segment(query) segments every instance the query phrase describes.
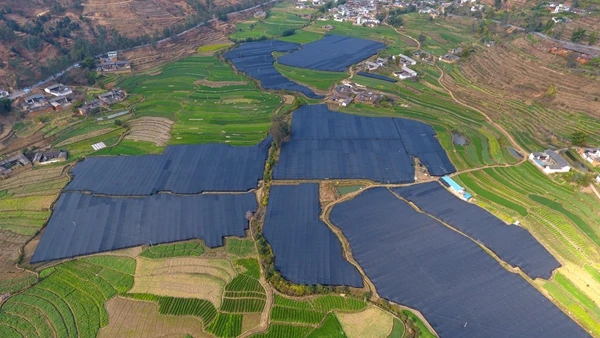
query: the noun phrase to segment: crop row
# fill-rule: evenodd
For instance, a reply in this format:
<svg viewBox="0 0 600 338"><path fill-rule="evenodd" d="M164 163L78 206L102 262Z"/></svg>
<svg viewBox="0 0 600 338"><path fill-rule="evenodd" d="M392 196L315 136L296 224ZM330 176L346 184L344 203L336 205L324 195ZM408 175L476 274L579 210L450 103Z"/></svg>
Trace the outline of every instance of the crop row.
<svg viewBox="0 0 600 338"><path fill-rule="evenodd" d="M167 315L178 315L182 316L189 315L198 317L203 320L204 325L207 325L213 321L217 315L216 309L212 303L204 299L188 298L180 298L164 296L160 296L149 294L126 294L123 296L139 300L157 302L159 306L159 313Z"/></svg>
<svg viewBox="0 0 600 338"><path fill-rule="evenodd" d="M264 308L266 303L266 299L248 298L224 298L220 309L224 312L231 313L243 313L258 312L262 312Z"/></svg>
<svg viewBox="0 0 600 338"><path fill-rule="evenodd" d="M193 256L199 256L204 253L204 249L200 243L196 242L185 242L187 243L166 244L149 247L143 250L140 254L140 256L150 258L166 258L170 257Z"/></svg>
<svg viewBox="0 0 600 338"><path fill-rule="evenodd" d="M102 257L98 256L64 263L45 273L42 280L37 284L22 293L8 299L0 310L0 325L10 327L27 336L56 337L90 337L95 336L99 328L107 324L108 316L104 307L104 302L109 298L132 287L133 283L132 271L135 267L135 260L123 257L106 256ZM128 274L123 271L132 272Z"/></svg>
<svg viewBox="0 0 600 338"><path fill-rule="evenodd" d="M218 337L238 337L241 333L243 316L240 314L231 314L227 313L219 312L213 322L208 326L207 331L213 334Z"/></svg>

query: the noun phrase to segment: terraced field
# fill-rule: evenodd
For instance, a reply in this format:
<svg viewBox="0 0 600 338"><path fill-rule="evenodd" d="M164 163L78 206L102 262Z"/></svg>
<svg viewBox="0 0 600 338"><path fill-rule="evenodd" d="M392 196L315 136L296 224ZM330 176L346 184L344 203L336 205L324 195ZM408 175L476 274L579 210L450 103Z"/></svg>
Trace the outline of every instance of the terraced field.
<svg viewBox="0 0 600 338"><path fill-rule="evenodd" d="M269 38L282 36L286 30L302 28L310 21L301 17L302 14L307 14L314 13L314 10L310 10L298 11L288 4L281 3L276 5L268 11L268 15L266 19L252 19L236 24L235 31L229 38L236 40L241 40L249 38L259 38L263 36Z"/></svg>
<svg viewBox="0 0 600 338"><path fill-rule="evenodd" d="M38 284L15 296L8 299L0 309L0 335L4 337L24 336L33 337L91 337L96 335L97 331L108 323L108 315L104 307L104 302L118 293L124 293L132 287L135 264L135 260L129 258L112 256L97 256L64 263L44 270L40 275L41 280Z"/></svg>
<svg viewBox="0 0 600 338"><path fill-rule="evenodd" d="M171 127L169 144L187 144L217 142L229 143L233 145L250 145L256 143L264 138L270 125L270 114L283 102L279 95L262 92L244 76L235 74L230 67L213 56L193 56L165 66L157 75L141 75L127 78L118 85L126 90L144 96L144 101L136 106L136 116L149 116L165 118L175 122ZM227 83L225 86L210 86L200 84L199 80ZM226 82L234 82L247 83L231 85Z"/></svg>

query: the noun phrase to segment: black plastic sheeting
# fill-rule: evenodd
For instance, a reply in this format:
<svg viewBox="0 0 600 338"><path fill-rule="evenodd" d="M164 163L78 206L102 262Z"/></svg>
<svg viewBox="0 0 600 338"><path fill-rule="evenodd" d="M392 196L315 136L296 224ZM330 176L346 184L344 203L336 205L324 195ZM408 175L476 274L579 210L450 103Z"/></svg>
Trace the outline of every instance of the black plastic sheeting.
<svg viewBox="0 0 600 338"><path fill-rule="evenodd" d="M341 244L339 240L326 224L318 218L321 211L319 200L319 184L302 184L294 186L285 186L275 185L271 187L268 207L262 233L272 247L275 257L275 266L284 278L296 284L323 285L343 285L355 287L363 287L362 278L357 269L344 258Z"/></svg>
<svg viewBox="0 0 600 338"><path fill-rule="evenodd" d="M418 157L427 168L430 174L438 177L456 171L446 153L435 137L435 131L428 125L417 121L399 118L389 118L369 117L346 114L330 111L326 105L306 105L293 112L291 141L283 143L279 162L274 171L274 179L366 179L386 183L409 183L414 181L414 164L411 156Z"/></svg>
<svg viewBox="0 0 600 338"><path fill-rule="evenodd" d="M376 53L386 47L383 43L375 41L352 37L333 35L326 35L322 39L303 45L300 50L286 55L281 56L278 60L279 63L290 66L315 70L340 72L344 71L350 66L368 58Z"/></svg>
<svg viewBox="0 0 600 338"><path fill-rule="evenodd" d="M224 54L224 57L232 62L237 70L242 72L260 81L264 89L297 91L305 95L310 98L322 98L323 96L315 94L312 90L308 88L290 80L281 74L274 66L275 59L272 55L273 52L289 52L296 51L300 45L296 43L286 42L275 40L266 40L264 41L243 43L238 47Z"/></svg>
<svg viewBox="0 0 600 338"><path fill-rule="evenodd" d="M420 310L441 337L479 338L532 337L587 337L586 332L521 277L506 270L474 242L426 215L418 212L384 188L367 189L352 200L336 205L330 215L330 220L341 229L350 243L354 257L374 284L380 297Z"/></svg>
<svg viewBox="0 0 600 338"><path fill-rule="evenodd" d="M414 203L422 210L476 239L495 253L503 260L512 265L521 268L529 277L549 279L553 270L561 266L559 262L525 229L515 225L510 226L490 213L476 205L461 200L435 182L392 189L398 195Z"/></svg>
<svg viewBox="0 0 600 338"><path fill-rule="evenodd" d="M191 196L183 196L163 194L137 198L121 198L101 197L76 192L61 194L54 211L32 258L31 263L54 260L142 245L151 245L198 238L203 239L207 246L212 247L223 246L223 236L244 236L248 225L245 215L248 210L254 211L257 206L255 193L233 194L206 194Z"/></svg>
<svg viewBox="0 0 600 338"><path fill-rule="evenodd" d="M393 78L377 74L367 73L363 71L361 71L356 74L358 75L371 78L377 79L389 82L396 82L399 81L395 78Z"/></svg>
<svg viewBox="0 0 600 338"><path fill-rule="evenodd" d="M263 175L264 167L271 141L270 137L256 145L247 147L234 147L222 144L168 146L162 155L123 156L113 157L90 157L77 164L72 171L74 178L66 187L65 191L88 191L98 194L129 196L151 195L159 191L167 191L184 194L194 194L206 191L247 191L256 187Z"/></svg>

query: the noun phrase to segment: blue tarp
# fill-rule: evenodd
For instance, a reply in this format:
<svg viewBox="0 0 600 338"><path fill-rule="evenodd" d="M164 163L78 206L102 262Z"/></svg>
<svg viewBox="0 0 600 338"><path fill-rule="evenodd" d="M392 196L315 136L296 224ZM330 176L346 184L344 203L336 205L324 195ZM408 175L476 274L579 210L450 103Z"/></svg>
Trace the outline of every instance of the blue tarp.
<svg viewBox="0 0 600 338"><path fill-rule="evenodd" d="M399 81L395 78L385 76L377 74L368 73L363 71L361 71L356 74L358 75L371 78L377 79L389 82L396 82Z"/></svg>
<svg viewBox="0 0 600 338"><path fill-rule="evenodd" d="M424 214L418 212L383 187L366 190L353 199L335 206L330 215L330 221L341 229L350 243L353 255L375 286L379 295L384 298L419 310L441 337L479 338L534 337L587 337L586 332L519 275L507 271L494 259L474 242Z"/></svg>
<svg viewBox="0 0 600 338"><path fill-rule="evenodd" d="M311 98L322 98L322 96L316 94L309 88L296 83L283 76L274 66L275 59L272 55L273 52L290 52L298 50L299 44L274 40L266 40L264 41L243 43L238 47L224 54L224 57L232 62L236 69L260 81L264 89L297 91Z"/></svg>
<svg viewBox="0 0 600 338"><path fill-rule="evenodd" d="M436 182L425 183L407 187L391 189L398 195L416 204L419 208L474 238L494 252L503 260L513 266L517 266L532 278L542 278L549 279L553 270L561 266L559 262L525 229L515 225L508 225L487 211L475 205L464 201L457 198Z"/></svg>
<svg viewBox="0 0 600 338"><path fill-rule="evenodd" d="M341 243L337 237L319 217L321 210L319 200L319 184L301 184L294 186L287 186L273 185L270 190L269 203L263 228L263 234L272 247L275 257L275 266L281 273L284 278L296 284L325 285L343 285L355 287L363 287L362 278L357 269L344 259Z"/></svg>
<svg viewBox="0 0 600 338"><path fill-rule="evenodd" d="M449 160L446 153L435 137L435 132L431 127L421 122L398 118L378 118L346 114L330 111L326 105L309 105L300 107L293 114L291 140L283 144L279 162L274 171L274 179L367 179L387 183L408 183L414 181L414 170L412 156L419 158L432 175L439 176L454 172L455 168Z"/></svg>
<svg viewBox="0 0 600 338"><path fill-rule="evenodd" d="M47 226L32 258L31 263L67 258L141 245L150 245L198 238L204 240L207 246L214 247L223 245L223 236L244 236L248 223L245 217L247 211L257 209L255 193L235 194L206 194L190 196L183 196L164 194L135 198L122 198L102 197L74 192L61 194Z"/></svg>
<svg viewBox="0 0 600 338"><path fill-rule="evenodd" d="M74 178L66 187L65 191L88 191L98 194L131 196L150 195L160 191L167 191L184 194L194 194L206 191L247 191L256 187L263 174L271 137L256 145L247 147L234 147L222 144L184 145L167 147L162 155L153 155L106 157L90 157L77 164L72 171Z"/></svg>
<svg viewBox="0 0 600 338"><path fill-rule="evenodd" d="M312 69L314 70L342 72L352 65L368 58L384 48L384 44L380 42L352 37L333 35L327 35L319 40L303 45L299 51L296 51L278 58L279 63L295 67Z"/></svg>

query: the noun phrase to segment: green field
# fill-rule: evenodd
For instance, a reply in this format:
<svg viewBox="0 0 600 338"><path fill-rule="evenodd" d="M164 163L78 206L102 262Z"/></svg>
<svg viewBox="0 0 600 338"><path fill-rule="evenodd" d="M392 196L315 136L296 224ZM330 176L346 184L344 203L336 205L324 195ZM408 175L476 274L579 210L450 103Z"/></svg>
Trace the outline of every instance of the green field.
<svg viewBox="0 0 600 338"><path fill-rule="evenodd" d="M0 337L12 337L16 335L49 337L53 336L64 337L91 337L95 336L99 328L106 325L108 321L108 316L104 307L104 302L116 294L125 292L133 286L133 275L135 268L135 259L112 256L98 256L64 263L59 265L44 273L44 277L38 284L22 293L8 299L0 309Z"/></svg>
<svg viewBox="0 0 600 338"><path fill-rule="evenodd" d="M244 76L235 74L229 66L212 56L194 56L166 65L157 75L141 75L127 78L118 85L126 90L144 96L144 101L136 106L136 116L158 116L173 120L171 144L186 144L220 142L236 145L253 145L266 137L270 122L270 114L282 103L279 95L263 92ZM198 80L205 80L204 84L197 83ZM222 84L218 82L229 81Z"/></svg>
<svg viewBox="0 0 600 338"><path fill-rule="evenodd" d="M287 30L301 28L309 23L309 19L303 19L300 15L312 13L309 11L299 11L293 8L293 3L278 3L273 8L268 11L268 17L265 19L252 19L236 24L235 32L229 38L236 40L241 40L249 38L259 38L263 36L268 38L279 37Z"/></svg>
<svg viewBox="0 0 600 338"><path fill-rule="evenodd" d="M167 258L171 257L194 256L199 256L204 253L204 249L199 242L182 242L184 243L165 244L153 246L144 249L140 254L140 256L148 258Z"/></svg>
<svg viewBox="0 0 600 338"><path fill-rule="evenodd" d="M342 72L335 72L319 71L297 68L275 63L275 68L286 77L295 82L306 85L309 87L319 90L327 91L336 83L350 76L348 73Z"/></svg>

